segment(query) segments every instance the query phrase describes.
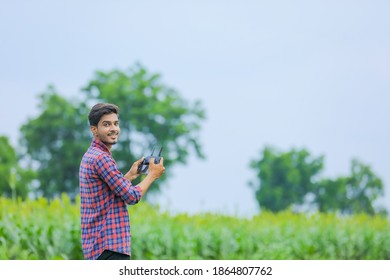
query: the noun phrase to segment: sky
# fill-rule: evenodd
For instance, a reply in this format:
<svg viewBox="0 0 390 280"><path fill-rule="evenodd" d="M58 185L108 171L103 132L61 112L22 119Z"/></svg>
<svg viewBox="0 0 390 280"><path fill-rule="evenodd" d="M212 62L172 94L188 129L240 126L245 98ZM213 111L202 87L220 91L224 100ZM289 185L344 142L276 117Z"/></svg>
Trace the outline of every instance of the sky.
<svg viewBox="0 0 390 280"><path fill-rule="evenodd" d="M162 82L178 91L183 98L189 101L201 100L208 118L203 124L199 139L207 159L201 160L192 155L187 165L173 168L173 178L169 180L157 200L161 208L174 212L211 212L243 216L250 216L260 211L248 182L255 180L255 172L249 168L250 160L259 158L263 148L268 144L282 151L305 148L314 156L325 155L325 166L323 176L332 178L350 174L350 164L353 157L369 165L385 184L385 198L383 202L390 210L390 125L390 30L390 1L250 1L73 1L0 1L0 119L0 135L7 135L16 147L20 128L28 119L37 116L38 95L52 83L63 96L70 99L77 98L96 70L108 71L118 68L124 70L139 62L151 73L160 73Z"/></svg>

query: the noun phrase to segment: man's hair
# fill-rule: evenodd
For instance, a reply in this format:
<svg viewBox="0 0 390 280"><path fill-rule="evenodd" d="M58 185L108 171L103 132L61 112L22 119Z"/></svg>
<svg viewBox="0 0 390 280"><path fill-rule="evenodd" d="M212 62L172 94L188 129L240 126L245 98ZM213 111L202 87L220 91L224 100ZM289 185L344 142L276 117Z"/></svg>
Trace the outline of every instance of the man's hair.
<svg viewBox="0 0 390 280"><path fill-rule="evenodd" d="M99 103L95 105L94 105L91 110L88 117L89 119L89 124L92 126L97 126L100 120L103 115L115 113L119 116L119 109L116 105L108 103Z"/></svg>

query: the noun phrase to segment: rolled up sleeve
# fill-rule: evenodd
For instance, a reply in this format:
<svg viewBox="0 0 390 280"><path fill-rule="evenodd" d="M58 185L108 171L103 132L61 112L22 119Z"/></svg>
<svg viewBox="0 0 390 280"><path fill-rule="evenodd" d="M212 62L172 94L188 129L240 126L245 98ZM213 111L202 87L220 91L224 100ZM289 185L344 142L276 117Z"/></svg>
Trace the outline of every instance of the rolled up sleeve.
<svg viewBox="0 0 390 280"><path fill-rule="evenodd" d="M141 200L142 196L142 189L138 186L133 186L130 180L124 177L124 176L117 168L115 161L110 156L106 154L101 154L97 159L96 166L98 175L108 186L115 194L120 197L124 200L126 204L133 205L137 203Z"/></svg>

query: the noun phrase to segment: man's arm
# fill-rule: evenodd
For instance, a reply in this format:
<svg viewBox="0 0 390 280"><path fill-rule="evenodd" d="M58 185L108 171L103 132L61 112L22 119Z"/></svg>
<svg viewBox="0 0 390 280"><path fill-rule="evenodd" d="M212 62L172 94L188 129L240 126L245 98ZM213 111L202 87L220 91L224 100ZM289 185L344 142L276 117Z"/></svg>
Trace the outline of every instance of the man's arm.
<svg viewBox="0 0 390 280"><path fill-rule="evenodd" d="M96 163L96 169L99 176L117 196L121 197L126 203L132 205L138 203L142 196L143 191L142 191L141 187L132 185L130 180L123 175L117 168L116 164L113 159L109 156L103 154L97 158Z"/></svg>

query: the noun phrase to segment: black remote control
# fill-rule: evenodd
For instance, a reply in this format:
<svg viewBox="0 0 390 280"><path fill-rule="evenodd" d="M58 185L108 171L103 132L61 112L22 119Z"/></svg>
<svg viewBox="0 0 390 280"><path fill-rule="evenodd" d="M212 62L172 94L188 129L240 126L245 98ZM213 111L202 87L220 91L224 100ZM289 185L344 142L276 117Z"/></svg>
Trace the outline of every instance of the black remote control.
<svg viewBox="0 0 390 280"><path fill-rule="evenodd" d="M143 174L148 174L149 165L151 158L154 158L154 162L155 164L159 164L161 159L161 153L163 148L161 147L158 153L158 155L154 155L154 152L156 147L153 147L153 149L150 155L145 157L143 161L138 165L137 172Z"/></svg>

